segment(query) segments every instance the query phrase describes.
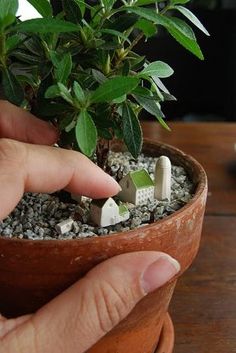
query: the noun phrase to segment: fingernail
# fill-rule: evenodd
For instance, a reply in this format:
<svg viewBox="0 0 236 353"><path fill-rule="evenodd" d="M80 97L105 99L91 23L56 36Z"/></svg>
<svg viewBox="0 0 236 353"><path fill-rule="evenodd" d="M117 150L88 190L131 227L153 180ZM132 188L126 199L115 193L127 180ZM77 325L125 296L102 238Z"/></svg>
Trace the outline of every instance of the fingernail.
<svg viewBox="0 0 236 353"><path fill-rule="evenodd" d="M141 284L143 289L145 293L149 293L160 287L166 283L180 271L180 265L175 259L168 255L162 255L144 271L141 281Z"/></svg>

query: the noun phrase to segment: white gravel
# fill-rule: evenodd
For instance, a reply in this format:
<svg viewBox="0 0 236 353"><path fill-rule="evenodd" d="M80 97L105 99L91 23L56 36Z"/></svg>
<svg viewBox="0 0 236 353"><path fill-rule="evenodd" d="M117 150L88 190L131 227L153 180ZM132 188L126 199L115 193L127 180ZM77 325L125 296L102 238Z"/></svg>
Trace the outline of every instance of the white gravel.
<svg viewBox="0 0 236 353"><path fill-rule="evenodd" d="M117 232L122 232L139 227L158 220L167 216L179 209L191 199L192 195L193 185L182 167L172 165L171 201L166 200L162 201L155 200L147 205L137 206L128 204L130 212L130 219L124 222L115 225L102 228L94 225L89 221L89 208L91 200L86 198L82 198L82 204L72 203L67 203L60 201L56 195L26 193L22 199L13 211L7 218L0 222L0 236L12 238L14 237L39 240L43 239L47 240L56 239L69 239L108 235ZM156 158L140 155L138 160L134 160L129 153L111 153L109 157L109 163L111 170L111 174L114 178L119 179L131 170L137 170L137 164L139 169L146 168L150 174L154 178L153 172L155 167ZM56 229L56 225L70 217L74 220L71 231L61 235Z"/></svg>

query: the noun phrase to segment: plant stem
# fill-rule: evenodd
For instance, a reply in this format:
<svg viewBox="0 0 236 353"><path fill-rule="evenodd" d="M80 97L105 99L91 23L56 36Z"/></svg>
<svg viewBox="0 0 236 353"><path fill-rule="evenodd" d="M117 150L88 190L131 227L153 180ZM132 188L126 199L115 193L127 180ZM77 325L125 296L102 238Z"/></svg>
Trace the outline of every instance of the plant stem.
<svg viewBox="0 0 236 353"><path fill-rule="evenodd" d="M137 45L139 41L143 38L144 34L143 32L140 32L138 35L131 44L130 46L125 49L125 50L126 56L130 50L131 51L136 45Z"/></svg>
<svg viewBox="0 0 236 353"><path fill-rule="evenodd" d="M107 166L107 163L110 146L109 140L101 139L100 139L97 144L96 154L97 158L97 164L101 169L106 170Z"/></svg>
<svg viewBox="0 0 236 353"><path fill-rule="evenodd" d="M165 14L166 12L173 8L174 10L174 6L172 7L169 5L167 5L167 6L163 8L160 12L161 15Z"/></svg>
<svg viewBox="0 0 236 353"><path fill-rule="evenodd" d="M119 56L115 66L118 68L120 64L123 60L129 53L134 47L135 46L137 45L139 41L143 38L144 34L145 33L141 32L139 34L134 40L131 44L130 46L123 50L123 53Z"/></svg>

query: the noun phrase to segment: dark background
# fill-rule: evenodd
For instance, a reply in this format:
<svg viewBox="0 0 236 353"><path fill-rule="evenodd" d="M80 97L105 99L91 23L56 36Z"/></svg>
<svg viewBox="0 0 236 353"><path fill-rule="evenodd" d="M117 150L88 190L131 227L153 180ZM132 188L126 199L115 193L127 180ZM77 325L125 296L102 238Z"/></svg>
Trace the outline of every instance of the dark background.
<svg viewBox="0 0 236 353"><path fill-rule="evenodd" d="M236 0L225 0L220 1L210 0L197 0L190 2L189 7L199 18L211 34L211 38L206 36L196 29L195 32L205 57L205 61L201 61L188 52L164 32L157 38L150 39L148 43L142 44L140 48L141 52L146 53L150 60L162 60L166 62L175 69L175 74L170 78L164 81L171 93L178 99L177 102L165 102L163 108L164 112L168 119L175 120L183 120L190 121L194 120L203 121L236 121Z"/></svg>

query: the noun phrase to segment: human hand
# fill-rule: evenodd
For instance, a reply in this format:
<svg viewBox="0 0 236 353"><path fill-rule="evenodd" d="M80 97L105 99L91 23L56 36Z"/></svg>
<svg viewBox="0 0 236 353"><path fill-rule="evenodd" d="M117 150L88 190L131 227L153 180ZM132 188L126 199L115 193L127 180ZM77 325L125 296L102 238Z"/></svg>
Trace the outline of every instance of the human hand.
<svg viewBox="0 0 236 353"><path fill-rule="evenodd" d="M0 219L5 218L12 210L20 200L24 192L34 192L51 193L61 189L65 189L75 194L82 194L94 198L103 198L117 194L120 190L118 183L111 177L94 164L87 158L79 152L49 146L55 143L58 137L58 132L53 126L46 122L36 118L29 113L5 101L0 101L0 190L1 200Z"/></svg>
<svg viewBox="0 0 236 353"><path fill-rule="evenodd" d="M139 300L171 279L179 270L179 264L168 255L158 252L149 251L119 255L100 264L93 269L83 278L34 314L8 320L0 316L0 353L81 353L85 352L103 336L127 316ZM0 219L5 217L11 211L21 198L24 191L41 192L51 192L64 188L71 192L99 198L115 195L119 190L119 186L115 181L80 153L47 146L53 144L57 138L57 132L53 127L6 102L0 101L0 137L8 137L0 140L0 186L1 200Z"/></svg>

